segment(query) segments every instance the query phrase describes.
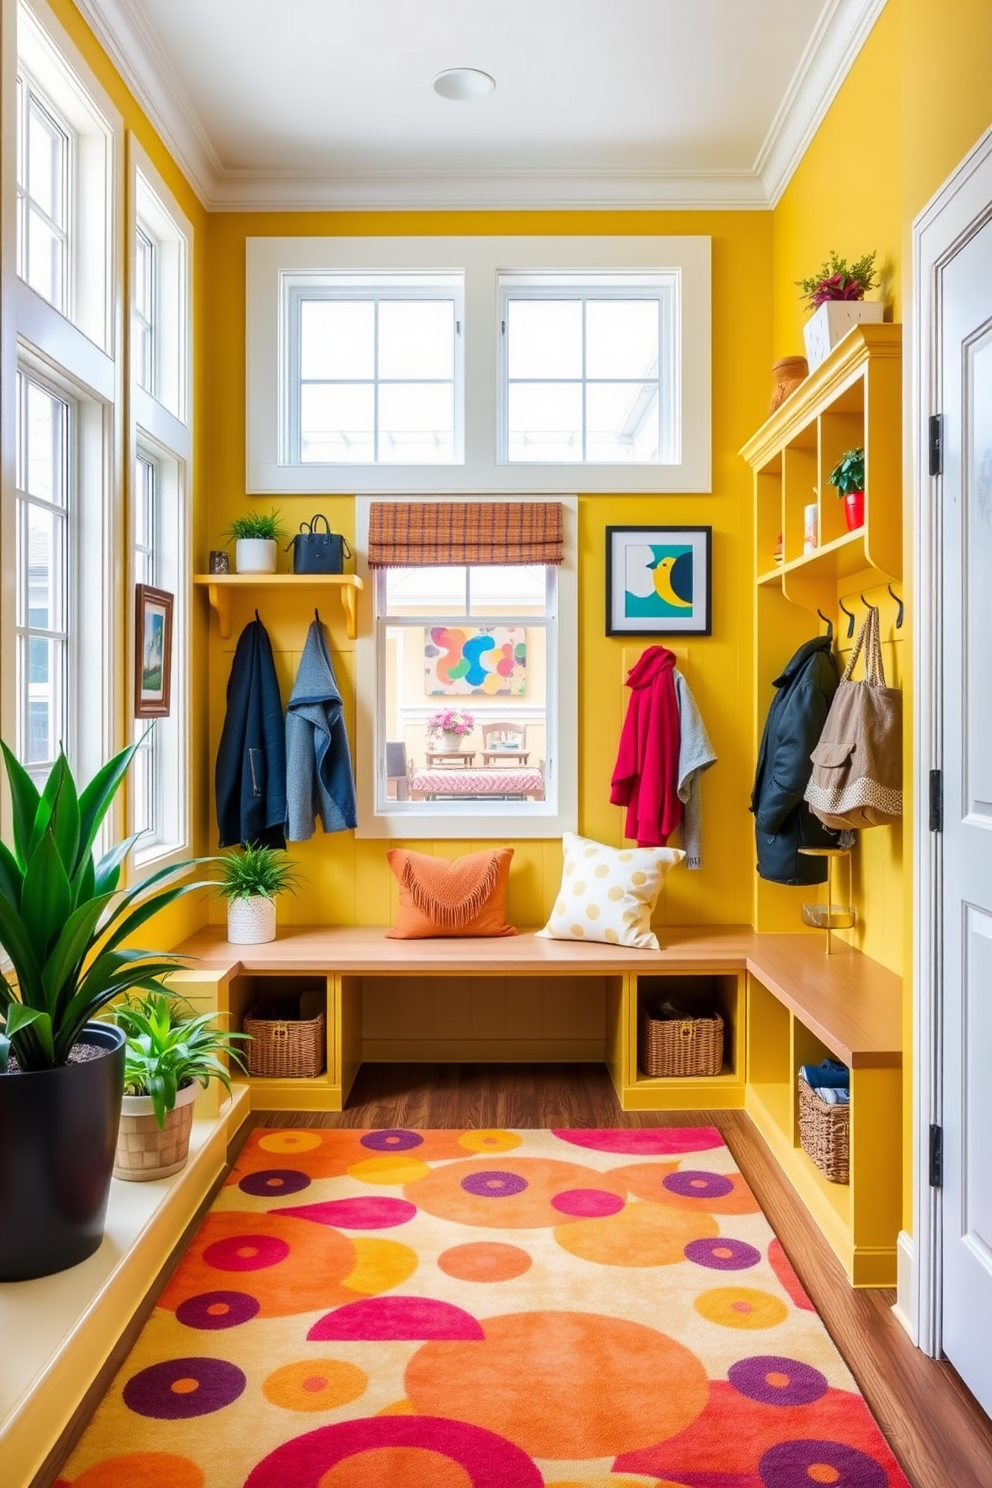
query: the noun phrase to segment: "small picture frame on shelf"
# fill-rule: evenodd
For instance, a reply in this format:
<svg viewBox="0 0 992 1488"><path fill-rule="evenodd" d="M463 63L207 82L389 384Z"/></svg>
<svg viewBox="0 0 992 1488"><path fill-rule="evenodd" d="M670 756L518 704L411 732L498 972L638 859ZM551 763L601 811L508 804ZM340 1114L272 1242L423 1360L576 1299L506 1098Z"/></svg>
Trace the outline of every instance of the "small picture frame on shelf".
<svg viewBox="0 0 992 1488"><path fill-rule="evenodd" d="M607 526L606 531L606 635L708 635L712 632L711 527L653 526Z"/></svg>
<svg viewBox="0 0 992 1488"><path fill-rule="evenodd" d="M135 673L134 718L167 717L170 712L173 612L174 597L171 593L140 583L135 586Z"/></svg>

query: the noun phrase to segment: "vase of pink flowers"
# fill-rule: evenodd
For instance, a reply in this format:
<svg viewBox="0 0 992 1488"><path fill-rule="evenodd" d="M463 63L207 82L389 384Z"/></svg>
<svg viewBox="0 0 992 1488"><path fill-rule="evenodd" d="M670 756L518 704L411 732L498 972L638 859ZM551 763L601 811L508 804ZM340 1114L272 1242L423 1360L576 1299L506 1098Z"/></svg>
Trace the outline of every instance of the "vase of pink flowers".
<svg viewBox="0 0 992 1488"><path fill-rule="evenodd" d="M809 369L812 373L856 322L882 322L883 308L882 302L864 300L867 293L876 283L875 252L865 255L851 264L831 250L830 256L813 276L795 283L812 314L803 327Z"/></svg>
<svg viewBox="0 0 992 1488"><path fill-rule="evenodd" d="M428 737L433 741L435 749L441 753L457 753L461 751L465 739L475 728L475 718L468 710L456 708L446 708L435 713L427 720L426 729Z"/></svg>

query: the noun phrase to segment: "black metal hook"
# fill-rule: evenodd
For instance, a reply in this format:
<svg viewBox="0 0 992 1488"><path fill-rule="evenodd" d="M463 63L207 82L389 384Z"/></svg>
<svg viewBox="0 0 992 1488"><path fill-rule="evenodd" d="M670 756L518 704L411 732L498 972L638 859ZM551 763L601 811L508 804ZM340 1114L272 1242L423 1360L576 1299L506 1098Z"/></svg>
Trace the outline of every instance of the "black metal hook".
<svg viewBox="0 0 992 1488"><path fill-rule="evenodd" d="M887 587L889 595L896 601L897 607L897 613L895 627L897 630L902 628L904 621L904 601L894 592L891 583Z"/></svg>
<svg viewBox="0 0 992 1488"><path fill-rule="evenodd" d="M838 600L838 606L842 613L848 617L847 636L848 639L852 638L854 633L855 614L845 607L842 600Z"/></svg>
<svg viewBox="0 0 992 1488"><path fill-rule="evenodd" d="M868 610L878 610L879 607L866 600L862 592L860 596L861 602Z"/></svg>
<svg viewBox="0 0 992 1488"><path fill-rule="evenodd" d="M261 623L259 613L257 607L254 612L256 622Z"/></svg>
<svg viewBox="0 0 992 1488"><path fill-rule="evenodd" d="M319 612L317 607L315 607L314 614L315 620L318 624L321 623L320 620Z"/></svg>
<svg viewBox="0 0 992 1488"><path fill-rule="evenodd" d="M829 617L823 614L821 610L818 607L817 613L819 617L827 626L827 639L832 642L833 636L833 624Z"/></svg>

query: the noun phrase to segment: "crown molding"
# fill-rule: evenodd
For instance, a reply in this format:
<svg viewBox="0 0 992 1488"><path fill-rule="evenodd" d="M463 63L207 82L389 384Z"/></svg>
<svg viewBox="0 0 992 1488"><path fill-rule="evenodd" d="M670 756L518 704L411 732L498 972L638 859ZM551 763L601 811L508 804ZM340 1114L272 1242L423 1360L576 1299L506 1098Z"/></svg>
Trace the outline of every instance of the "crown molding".
<svg viewBox="0 0 992 1488"><path fill-rule="evenodd" d="M883 8L887 0L829 0L812 34L755 161L754 172L762 181L767 205L773 209L781 198Z"/></svg>
<svg viewBox="0 0 992 1488"><path fill-rule="evenodd" d="M695 172L659 170L526 168L318 171L225 169L179 78L146 17L140 0L75 0L79 8L205 208L221 212L253 211L582 210L763 210L776 206L884 5L886 0L829 0L808 43L751 171Z"/></svg>
<svg viewBox="0 0 992 1488"><path fill-rule="evenodd" d="M76 4L123 79L159 135L204 207L210 209L223 166L180 80L147 19L138 0L75 0Z"/></svg>
<svg viewBox="0 0 992 1488"><path fill-rule="evenodd" d="M223 212L277 210L371 211L462 210L694 210L717 209L761 210L767 207L763 183L753 172L678 173L625 170L546 169L532 167L517 169L474 169L324 172L306 171L222 171L217 181L210 208Z"/></svg>

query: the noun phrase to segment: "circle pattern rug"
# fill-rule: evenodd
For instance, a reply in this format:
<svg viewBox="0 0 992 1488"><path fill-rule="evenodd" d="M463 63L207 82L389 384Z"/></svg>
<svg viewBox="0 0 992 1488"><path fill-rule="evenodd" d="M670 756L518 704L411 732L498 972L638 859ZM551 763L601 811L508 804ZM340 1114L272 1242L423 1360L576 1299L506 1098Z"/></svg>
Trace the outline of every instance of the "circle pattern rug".
<svg viewBox="0 0 992 1488"><path fill-rule="evenodd" d="M902 1473L715 1127L612 1131L256 1130L66 1467L56 1488L815 1488L909 1488Z"/></svg>

